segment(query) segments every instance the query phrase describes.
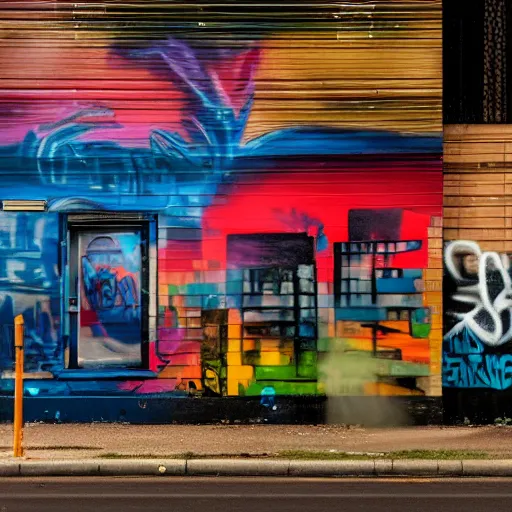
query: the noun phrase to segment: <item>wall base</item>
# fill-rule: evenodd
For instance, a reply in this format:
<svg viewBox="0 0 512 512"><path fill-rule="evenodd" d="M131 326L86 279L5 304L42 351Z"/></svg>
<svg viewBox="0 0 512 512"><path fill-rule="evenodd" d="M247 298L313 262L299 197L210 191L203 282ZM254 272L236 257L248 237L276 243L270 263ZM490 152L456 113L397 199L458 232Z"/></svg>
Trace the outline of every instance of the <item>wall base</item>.
<svg viewBox="0 0 512 512"><path fill-rule="evenodd" d="M313 424L335 423L375 426L442 424L442 407L441 398L407 397L344 397L328 400L324 397L277 397L275 411L261 405L259 398L199 398L107 397L67 397L26 397L24 405L24 417L26 422L60 422L64 423L113 422L125 422L137 424L155 424L188 423L202 424L223 422L228 423ZM10 422L13 416L13 398L0 396L0 422Z"/></svg>
<svg viewBox="0 0 512 512"><path fill-rule="evenodd" d="M445 413L444 418L446 424L476 424L480 425L496 423L496 420L500 418L503 420L512 418L512 389L501 391L485 389L455 389L445 388L443 391L443 404Z"/></svg>

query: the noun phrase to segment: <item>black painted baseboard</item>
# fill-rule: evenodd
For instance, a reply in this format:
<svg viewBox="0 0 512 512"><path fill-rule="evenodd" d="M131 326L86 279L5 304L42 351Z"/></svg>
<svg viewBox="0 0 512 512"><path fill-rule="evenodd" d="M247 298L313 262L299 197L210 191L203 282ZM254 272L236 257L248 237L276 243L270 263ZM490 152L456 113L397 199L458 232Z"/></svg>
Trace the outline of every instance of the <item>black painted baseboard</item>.
<svg viewBox="0 0 512 512"><path fill-rule="evenodd" d="M483 389L456 389L444 388L443 393L444 422L448 424L475 424L479 425L494 424L501 419L503 422L508 419L512 423L512 389L502 391Z"/></svg>
<svg viewBox="0 0 512 512"><path fill-rule="evenodd" d="M375 426L416 425L441 424L443 420L442 399L419 397L373 397L369 396L332 398L303 396L276 398L276 411L262 406L259 398L213 398L111 397L27 397L24 402L24 419L28 422L49 422L78 423L101 422L125 422L137 424L167 424L174 423L203 424L224 422L229 423L310 424L330 423ZM4 396L0 398L0 422L12 421L13 409L13 398Z"/></svg>

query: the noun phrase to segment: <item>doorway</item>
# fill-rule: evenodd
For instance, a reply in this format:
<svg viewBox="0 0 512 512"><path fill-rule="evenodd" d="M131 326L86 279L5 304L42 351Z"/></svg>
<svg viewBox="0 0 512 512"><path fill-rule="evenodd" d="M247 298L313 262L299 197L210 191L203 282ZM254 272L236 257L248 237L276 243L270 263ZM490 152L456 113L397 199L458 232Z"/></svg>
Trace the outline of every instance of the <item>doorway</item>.
<svg viewBox="0 0 512 512"><path fill-rule="evenodd" d="M68 225L68 258L69 262L67 304L69 324L69 349L67 365L68 369L143 369L147 367L148 255L148 225L144 223L110 223L104 222L93 225L73 224Z"/></svg>

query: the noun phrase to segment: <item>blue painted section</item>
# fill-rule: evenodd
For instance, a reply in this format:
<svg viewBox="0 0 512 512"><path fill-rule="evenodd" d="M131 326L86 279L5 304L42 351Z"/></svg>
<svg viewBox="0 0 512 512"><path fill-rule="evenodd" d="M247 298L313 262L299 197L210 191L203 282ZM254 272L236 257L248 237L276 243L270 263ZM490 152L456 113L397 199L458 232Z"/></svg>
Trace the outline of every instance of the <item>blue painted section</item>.
<svg viewBox="0 0 512 512"><path fill-rule="evenodd" d="M204 423L216 423L230 421L256 421L264 423L319 424L325 420L325 397L279 397L277 410L269 409L261 404L261 397L240 397L223 400L204 397L200 400L183 400L187 396L175 397L106 397L85 395L80 397L26 397L25 402L24 418L28 422L67 423L72 422L127 422L137 424ZM12 421L13 411L13 398L0 396L0 422ZM372 404L368 404L368 408L372 409Z"/></svg>
<svg viewBox="0 0 512 512"><path fill-rule="evenodd" d="M360 308L349 307L345 308L335 308L335 320L337 321L344 320L358 322L372 322L385 321L387 318L387 313L385 309L376 307Z"/></svg>
<svg viewBox="0 0 512 512"><path fill-rule="evenodd" d="M404 269L402 277L396 277L386 276L376 279L377 293L392 294L392 293L403 294L419 293L414 281L422 280L422 271L414 269ZM392 272L391 268L388 272Z"/></svg>
<svg viewBox="0 0 512 512"><path fill-rule="evenodd" d="M453 355L444 353L443 362L443 386L450 388L479 388L500 390L504 390L512 386L512 354L479 354Z"/></svg>
<svg viewBox="0 0 512 512"><path fill-rule="evenodd" d="M443 345L443 386L449 388L478 388L503 390L512 386L512 355L501 351L494 353L487 353L488 349L469 328L463 327L457 332L453 332L445 337Z"/></svg>
<svg viewBox="0 0 512 512"><path fill-rule="evenodd" d="M157 373L147 370L123 370L103 369L102 371L94 370L89 371L82 369L77 370L63 370L55 374L55 377L59 380L64 381L73 380L77 381L98 380L104 380L108 379L117 380L121 379L124 380L155 378L157 377Z"/></svg>
<svg viewBox="0 0 512 512"><path fill-rule="evenodd" d="M137 424L201 423L240 422L279 424L311 424L318 425L326 420L326 397L290 397L282 396L278 397L276 410L261 405L261 396L233 398L222 400L214 398L203 398L199 400L184 400L180 398L134 397L65 397L25 398L25 418L27 422L65 423L70 422L127 422ZM387 404L392 411L402 410L407 411L414 424L427 424L438 425L443 422L441 397L382 397L364 396L356 397L362 411L356 418L353 413L354 397L347 397L336 398L336 406L340 410L350 410L350 416L345 417L347 421L356 421L361 424L368 420L367 412ZM11 398L0 396L0 422L12 421L13 409L13 402ZM395 424L397 417L388 419L390 424Z"/></svg>
<svg viewBox="0 0 512 512"><path fill-rule="evenodd" d="M404 294L417 293L414 284L415 278L407 278L403 278L383 279L377 279L376 282L377 289L377 293L387 294L391 294L395 293L400 294Z"/></svg>
<svg viewBox="0 0 512 512"><path fill-rule="evenodd" d="M187 147L189 158L185 164L177 149L177 139L165 139L168 144L153 144L153 135L148 149L123 147L113 142L85 142L76 138L87 130L101 129L101 125L78 126L71 121L66 130L63 126L51 138L52 144L30 132L23 143L0 148L0 182L4 199L47 199L52 211L68 211L89 209L162 211L168 209L169 216L176 217L189 226L191 221L187 214L191 208L196 208L198 216L204 207L210 204L219 184L232 180L225 172L254 172L278 168L281 157L374 154L440 153L441 138L437 136L407 136L377 131L353 131L318 128L291 128L272 133L254 140L243 146L224 149L230 156L217 165L202 161L210 154L203 148ZM43 144L53 148L52 152L40 150ZM23 188L17 177L23 174ZM161 137L161 131L157 129L156 134Z"/></svg>

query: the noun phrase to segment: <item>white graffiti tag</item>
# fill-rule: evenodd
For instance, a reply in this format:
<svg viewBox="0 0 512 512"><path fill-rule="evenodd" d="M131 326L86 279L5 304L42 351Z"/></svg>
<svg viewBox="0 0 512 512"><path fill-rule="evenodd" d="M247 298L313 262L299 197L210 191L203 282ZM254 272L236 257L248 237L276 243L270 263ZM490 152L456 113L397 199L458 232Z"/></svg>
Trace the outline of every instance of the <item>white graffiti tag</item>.
<svg viewBox="0 0 512 512"><path fill-rule="evenodd" d="M471 308L469 312L462 313L450 311L460 321L446 336L447 338L464 327L468 327L481 341L489 346L500 346L512 339L512 281L509 273L510 261L508 255L494 252L482 252L478 244L471 241L456 241L449 244L445 250L445 266L447 271L457 284L457 292L453 295L452 299Z"/></svg>

